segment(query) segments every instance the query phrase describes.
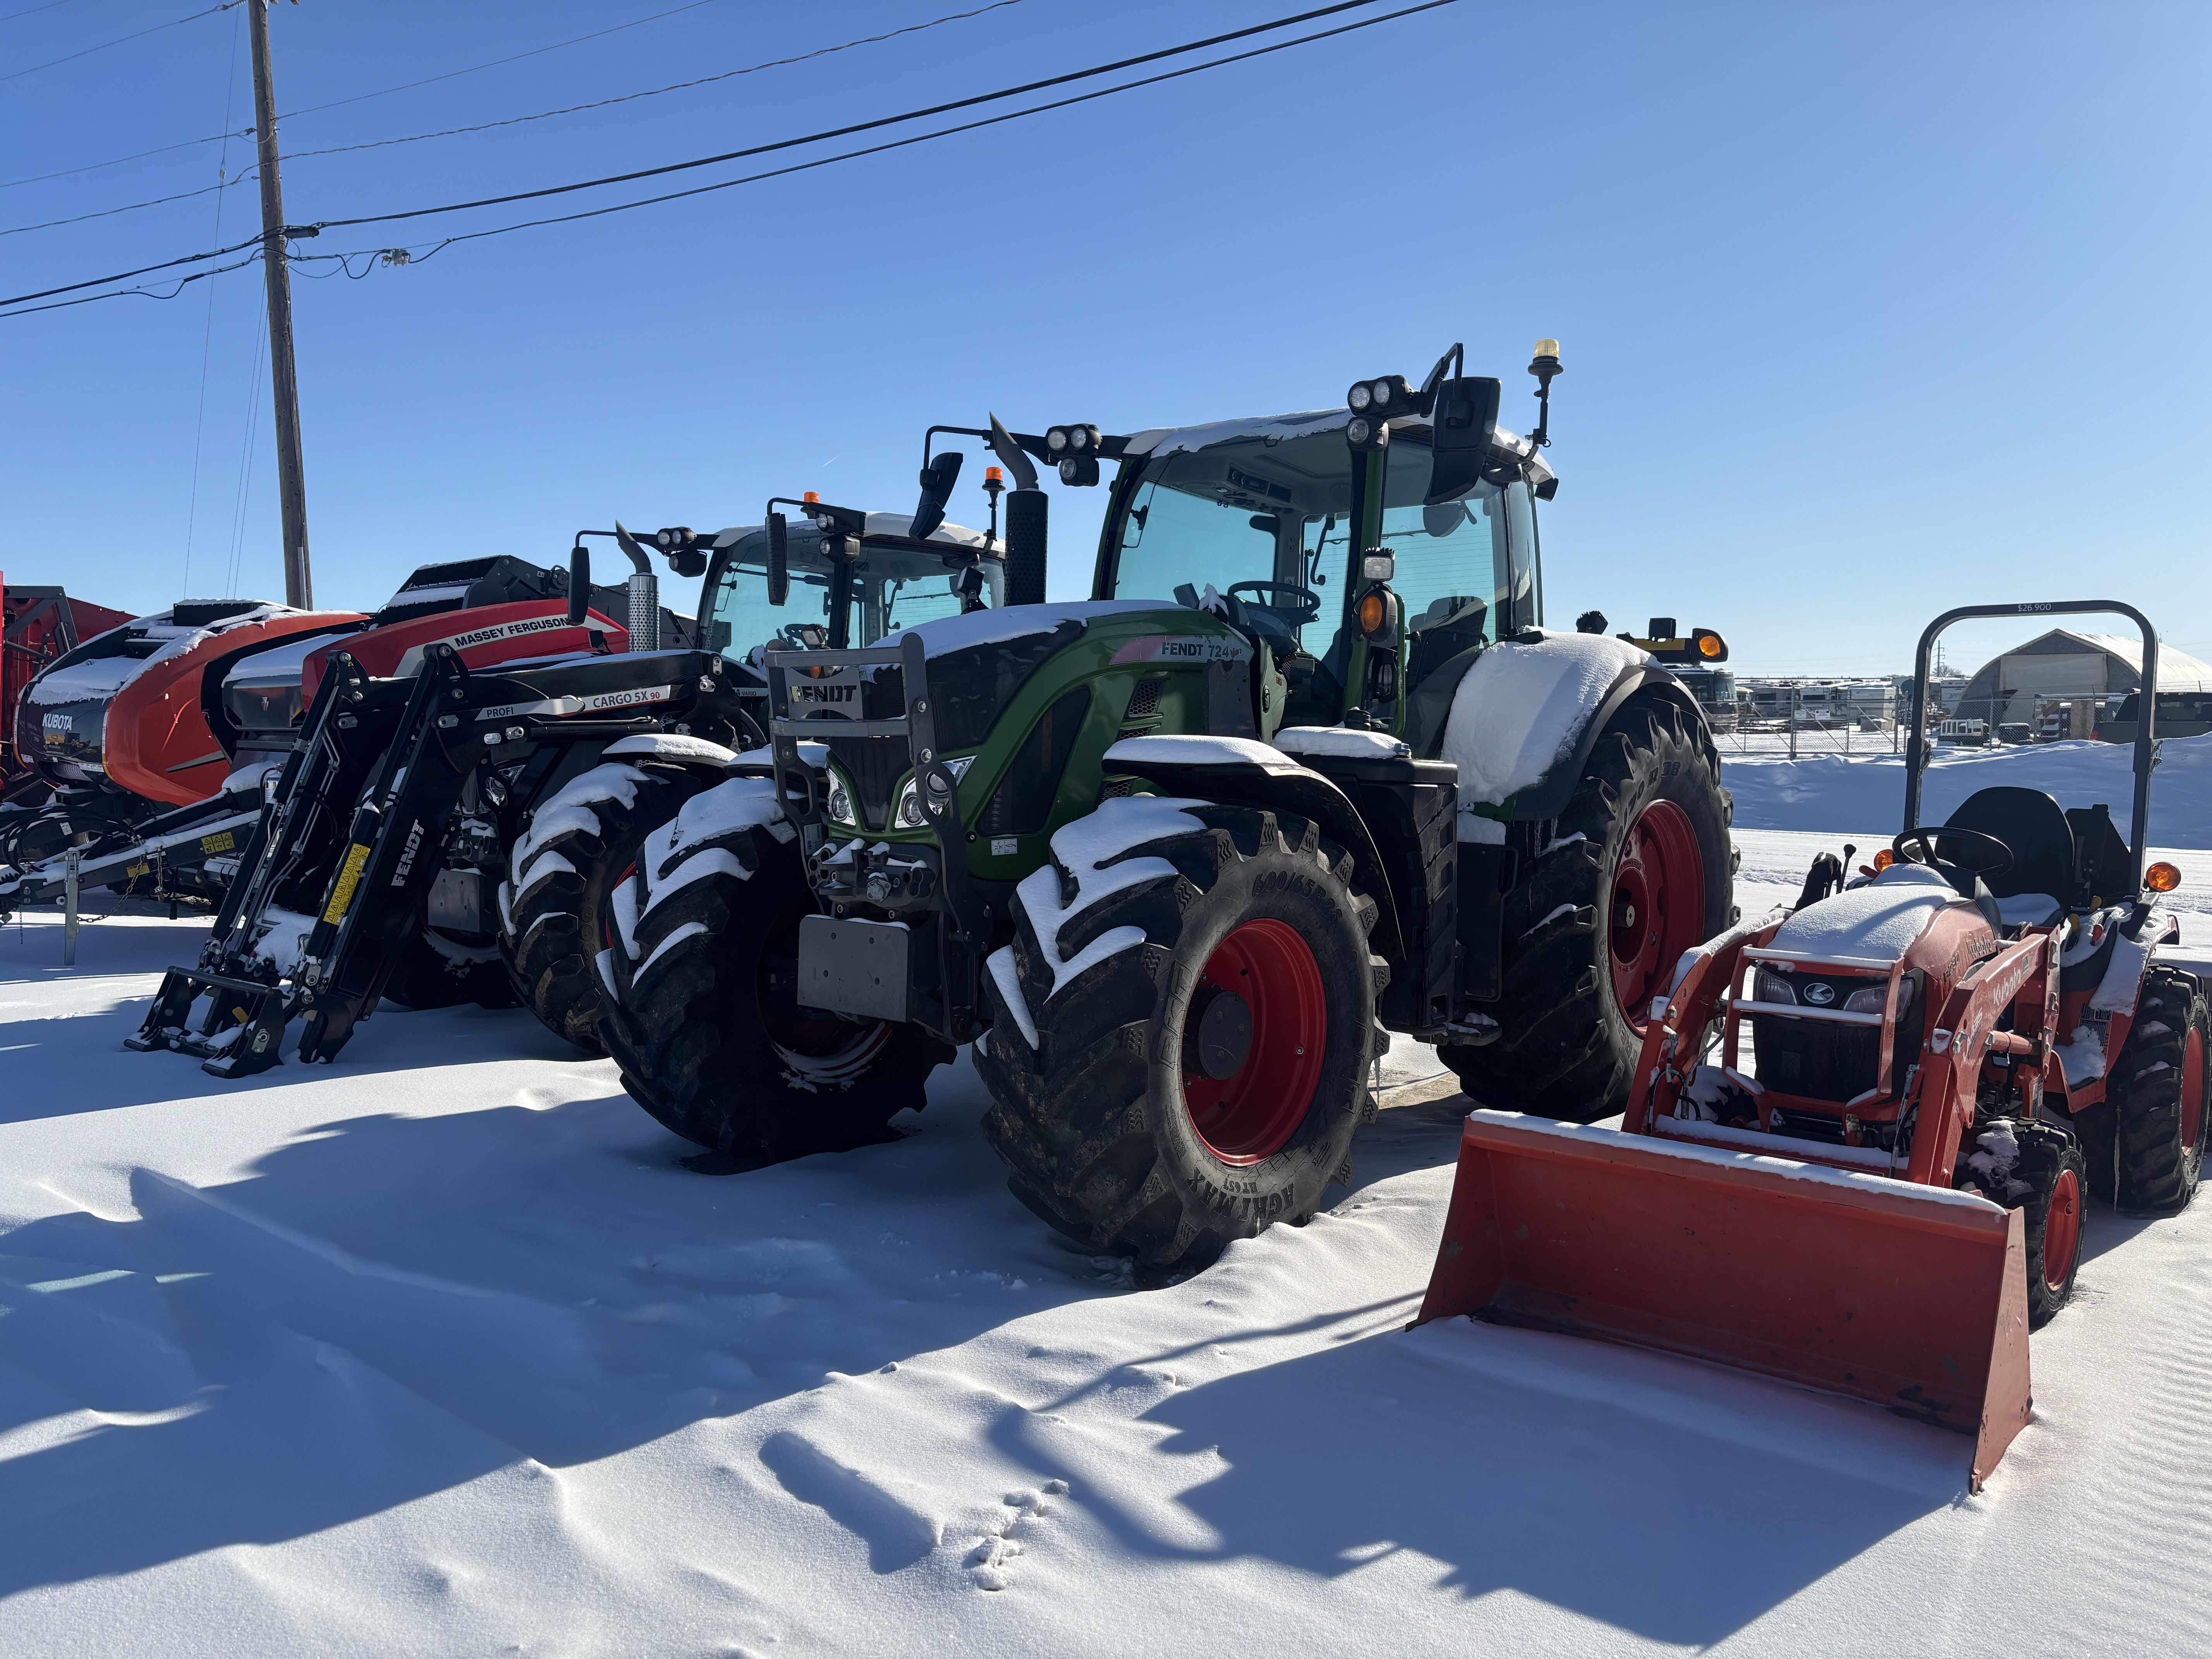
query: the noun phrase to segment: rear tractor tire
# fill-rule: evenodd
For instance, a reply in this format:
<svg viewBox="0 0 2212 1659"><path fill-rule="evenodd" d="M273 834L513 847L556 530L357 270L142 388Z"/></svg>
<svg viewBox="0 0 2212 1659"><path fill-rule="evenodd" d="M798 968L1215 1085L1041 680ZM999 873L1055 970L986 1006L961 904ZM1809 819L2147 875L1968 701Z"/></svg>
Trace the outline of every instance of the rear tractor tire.
<svg viewBox="0 0 2212 1659"><path fill-rule="evenodd" d="M631 1097L666 1128L720 1154L762 1163L890 1139L889 1120L902 1109L922 1109L928 1073L953 1058L953 1050L914 1025L854 1022L802 1012L796 1001L799 921L814 909L794 830L783 817L771 779L738 776L693 797L673 819L647 836L635 872L616 884L609 902L616 938L593 958L614 1003L599 1027Z"/></svg>
<svg viewBox="0 0 2212 1659"><path fill-rule="evenodd" d="M1526 866L1505 906L1502 997L1485 1009L1501 1026L1501 1036L1484 1047L1445 1046L1438 1052L1472 1096L1485 1105L1585 1123L1623 1111L1653 999L1669 994L1680 956L1731 925L1736 853L1729 836L1733 800L1720 784L1718 758L1703 726L1667 704L1631 704L1601 736L1548 843Z"/></svg>
<svg viewBox="0 0 2212 1659"><path fill-rule="evenodd" d="M720 774L640 758L607 761L582 773L536 809L527 831L511 849L510 878L500 889L501 950L516 996L554 1033L590 1054L605 1054L599 1027L612 1000L593 963L598 952L615 941L612 893L634 869L647 834L672 819L687 799L720 781Z"/></svg>
<svg viewBox="0 0 2212 1659"><path fill-rule="evenodd" d="M1377 908L1351 884L1352 860L1306 819L1244 807L1136 797L1113 799L1054 836L1055 860L1021 883L1015 901L1016 941L992 956L984 987L992 1026L975 1064L994 1097L984 1133L1009 1167L1011 1190L1045 1221L1091 1252L1131 1258L1145 1283L1194 1273L1212 1263L1231 1241L1312 1217L1331 1183L1350 1180L1349 1146L1357 1127L1374 1115L1369 1078L1383 1042L1375 1008L1389 969L1367 946Z"/></svg>
<svg viewBox="0 0 2212 1659"><path fill-rule="evenodd" d="M2130 1036L2112 1066L2109 1109L2112 1136L2110 1165L2100 1157L2099 1195L2130 1214L2172 1214L2188 1205L2199 1183L2212 1116L2212 1075L2208 1075L2208 1050L2212 1050L2212 1011L2192 975L2155 964L2148 970Z"/></svg>

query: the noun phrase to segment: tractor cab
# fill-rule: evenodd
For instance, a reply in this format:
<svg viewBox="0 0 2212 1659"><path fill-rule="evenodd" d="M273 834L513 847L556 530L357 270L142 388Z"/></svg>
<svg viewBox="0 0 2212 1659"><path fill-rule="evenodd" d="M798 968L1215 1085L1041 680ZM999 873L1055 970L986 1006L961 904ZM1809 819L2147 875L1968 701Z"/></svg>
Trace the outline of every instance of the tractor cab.
<svg viewBox="0 0 2212 1659"><path fill-rule="evenodd" d="M1135 434L1123 442L1123 463L1100 549L1095 598L1111 599L1173 595L1184 606L1213 608L1269 651L1280 693L1262 735L1280 726L1331 725L1363 703L1379 724L1400 729L1417 754L1434 753L1455 685L1482 647L1543 621L1536 501L1551 495L1557 482L1532 441L1492 425L1480 470L1441 480L1429 421L1391 422L1387 447L1363 449L1348 441L1349 408ZM1364 628L1360 603L1370 591L1385 596L1380 628ZM1402 679L1391 635L1403 631Z"/></svg>
<svg viewBox="0 0 2212 1659"><path fill-rule="evenodd" d="M867 512L849 558L832 557L823 548L831 533L804 516L786 525L783 564L788 592L778 597L771 576L770 531L765 525L728 528L717 536L700 604L705 643L765 684L764 650L819 648L839 636L873 641L926 621L1004 604L1004 558L994 538L953 523L941 524L922 541L911 536L911 515ZM851 572L842 625L834 606L840 567Z"/></svg>

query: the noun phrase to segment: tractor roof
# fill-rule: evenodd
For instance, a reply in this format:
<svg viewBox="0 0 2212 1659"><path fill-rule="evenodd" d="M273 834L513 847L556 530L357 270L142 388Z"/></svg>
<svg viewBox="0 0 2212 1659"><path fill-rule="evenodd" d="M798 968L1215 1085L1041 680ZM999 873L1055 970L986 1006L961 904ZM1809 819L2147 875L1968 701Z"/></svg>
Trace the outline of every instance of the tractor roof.
<svg viewBox="0 0 2212 1659"><path fill-rule="evenodd" d="M947 520L927 538L930 542L982 550L995 550L994 545L984 533ZM913 520L910 514L870 512L866 516L865 536L907 539ZM713 540L717 547L732 547L748 538L764 535L764 526L747 525L726 527ZM812 523L802 520L792 523L788 533L794 539L819 536Z"/></svg>
<svg viewBox="0 0 2212 1659"><path fill-rule="evenodd" d="M1156 428L1133 434L1124 440L1122 453L1127 458L1161 457L1181 452L1195 452L1220 443L1257 438L1289 438L1342 429L1352 416L1348 408L1340 408L1265 416L1244 417L1181 428ZM1529 464L1532 483L1542 483L1556 475L1526 438L1501 426L1495 429L1492 448L1504 455ZM1431 429L1425 421L1404 420L1390 422L1393 433L1425 444Z"/></svg>

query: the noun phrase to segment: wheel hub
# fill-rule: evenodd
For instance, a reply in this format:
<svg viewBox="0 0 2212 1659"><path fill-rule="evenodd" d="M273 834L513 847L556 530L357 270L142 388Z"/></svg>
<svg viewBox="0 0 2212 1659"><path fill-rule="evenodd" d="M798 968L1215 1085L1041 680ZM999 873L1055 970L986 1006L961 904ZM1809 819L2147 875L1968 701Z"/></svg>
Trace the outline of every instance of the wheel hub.
<svg viewBox="0 0 2212 1659"><path fill-rule="evenodd" d="M1608 955L1613 991L1625 1020L1639 1033L1645 1028L1652 1000L1669 988L1675 962L1704 937L1706 902L1704 860L1695 830L1686 812L1675 802L1662 799L1650 802L1628 828L1615 868L1609 906Z"/></svg>
<svg viewBox="0 0 2212 1659"><path fill-rule="evenodd" d="M1284 921L1261 917L1235 927L1209 957L1185 1012L1181 1071L1185 1104L1193 1128L1214 1157L1232 1167L1258 1164L1282 1151L1297 1132L1313 1105L1328 1039L1328 1002L1317 962L1304 937Z"/></svg>
<svg viewBox="0 0 2212 1659"><path fill-rule="evenodd" d="M1201 988L1202 1010L1199 999L1193 1000L1196 1018L1190 1025L1191 1035L1187 1040L1186 1069L1219 1082L1233 1077L1246 1063L1252 1044L1253 1024L1250 1006L1232 989L1207 986Z"/></svg>
<svg viewBox="0 0 2212 1659"><path fill-rule="evenodd" d="M2081 1233L2081 1187L2074 1170L2062 1170L2053 1191L2045 1222L2043 1273L2047 1288L2054 1293L2063 1290L2071 1277Z"/></svg>

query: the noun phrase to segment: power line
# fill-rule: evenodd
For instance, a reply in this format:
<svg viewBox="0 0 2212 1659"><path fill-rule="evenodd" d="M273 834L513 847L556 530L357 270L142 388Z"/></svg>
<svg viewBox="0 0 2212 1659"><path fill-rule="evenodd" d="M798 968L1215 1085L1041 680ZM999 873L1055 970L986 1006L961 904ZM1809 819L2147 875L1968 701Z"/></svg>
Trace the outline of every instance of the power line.
<svg viewBox="0 0 2212 1659"><path fill-rule="evenodd" d="M100 162L1 183L0 190L11 189L125 164L130 161L232 138L251 136L251 127L239 131L215 135L204 138L183 141Z"/></svg>
<svg viewBox="0 0 2212 1659"><path fill-rule="evenodd" d="M1010 88L885 117L702 158L549 187L434 207L317 222L317 230L397 221L533 199L684 171L822 142L970 107L1114 72L1376 3L1379 0L1337 0L1334 4L1189 43Z"/></svg>
<svg viewBox="0 0 2212 1659"><path fill-rule="evenodd" d="M196 281L242 269L261 262L263 256L259 249L260 238L257 236L252 244L255 251L244 258L228 264L212 267L179 277L174 289L165 294L155 293L149 288L115 289L40 306L27 306L19 310L4 313L5 317L33 314L50 310L65 308L114 297L144 297L165 301L178 298L183 289Z"/></svg>
<svg viewBox="0 0 2212 1659"><path fill-rule="evenodd" d="M993 0L991 3L879 34L693 80L544 112L449 130L327 149L287 153L286 162L317 156L334 155L478 132L597 109L711 84L770 69L803 63L868 44L878 43L1020 3L1023 0Z"/></svg>
<svg viewBox="0 0 2212 1659"><path fill-rule="evenodd" d="M184 256L101 278L87 280L48 289L0 300L1 307L105 285L108 283L124 281L132 277L222 257L242 248L259 244L262 238L258 234L246 241L194 255Z"/></svg>
<svg viewBox="0 0 2212 1659"><path fill-rule="evenodd" d="M975 17L1023 2L1019 0L992 0L992 3L890 31L697 79L544 112L453 129L343 146L287 153L288 161L468 134L592 110L711 84L778 67L789 66ZM228 132L152 149L109 161L1 184L0 190L47 181L179 149L252 134L252 127L236 132ZM189 198L244 181L233 179L216 185L90 214L0 231L1 236L58 227Z"/></svg>
<svg viewBox="0 0 2212 1659"><path fill-rule="evenodd" d="M313 235L325 228L382 222L544 197L676 172L876 129L1080 80L1375 3L1378 0L1339 0L1339 3L1152 53L917 111L711 157L592 180L437 208L320 222L292 234ZM1169 81L1455 3L1456 0L1423 0L1422 3L1315 33L1042 105L697 188L538 221L526 222L446 238L429 249L433 253L454 242L592 217L752 183L927 142ZM0 307L11 307L225 256L250 245L243 244L0 301ZM345 256L304 256L319 258L409 252L405 250L362 249ZM389 264L416 263L429 253L389 260ZM4 314L14 315L59 307L44 305ZM118 293L150 293L144 289Z"/></svg>
<svg viewBox="0 0 2212 1659"><path fill-rule="evenodd" d="M585 42L669 17L712 3L715 0L689 0L687 3L658 14L487 63L446 73L398 86L287 112L276 118L281 121L371 100L465 76Z"/></svg>
<svg viewBox="0 0 2212 1659"><path fill-rule="evenodd" d="M1422 3L1328 30L1040 105L711 185L571 214L453 235L441 240L419 257L404 249L354 250L349 255L319 255L314 258L350 258L364 253L386 255L388 263L415 264L452 245L523 229L576 222L774 179L914 145L1136 89L1361 29L1454 3L1457 0L1422 0ZM393 253L407 254L405 258L392 259Z"/></svg>
<svg viewBox="0 0 2212 1659"><path fill-rule="evenodd" d="M211 349L216 289L209 289L204 327L203 366L197 406L195 439L181 590L189 596L191 554L196 526L198 487L200 476ZM223 118L227 125L234 107L239 36L242 32L246 15L240 11L232 42ZM224 199L219 196L216 209L213 238L220 241ZM227 142L219 159L219 174L227 171L228 147Z"/></svg>
<svg viewBox="0 0 2212 1659"><path fill-rule="evenodd" d="M240 3L242 0L224 0L222 4L94 46L49 62L0 76L1 83L64 64L140 38L229 9Z"/></svg>
<svg viewBox="0 0 2212 1659"><path fill-rule="evenodd" d="M0 229L0 237L66 226L91 220L192 198L209 193L226 190L242 183L258 179L258 173L249 172L210 185L143 202L76 216L64 219Z"/></svg>
<svg viewBox="0 0 2212 1659"><path fill-rule="evenodd" d="M662 19L711 3L713 0L689 0L689 3L672 9L591 33L494 61L422 80L301 110L287 112L276 118L281 121L302 114L316 112L383 96L489 69L584 42ZM225 138L252 135L253 129L250 127L242 131L214 135L203 138L184 141L105 161L32 178L0 183L0 189L6 189L111 167L181 149L220 142ZM226 5L216 7L216 10L226 9L239 3L239 0L226 0ZM53 4L65 3L67 0L52 0ZM158 27L167 27L173 25L162 25ZM33 71L26 70L19 72L27 74ZM189 17L178 21L191 21ZM134 39L137 36L130 36L124 39ZM210 14L201 13L194 15L204 15ZM56 60L64 63L69 59ZM52 67L49 64L38 67ZM105 48L92 48L95 51Z"/></svg>
<svg viewBox="0 0 2212 1659"><path fill-rule="evenodd" d="M46 3L29 8L15 13L0 15L0 23L13 21L19 18L54 9L63 4L69 3L70 0L46 0Z"/></svg>

